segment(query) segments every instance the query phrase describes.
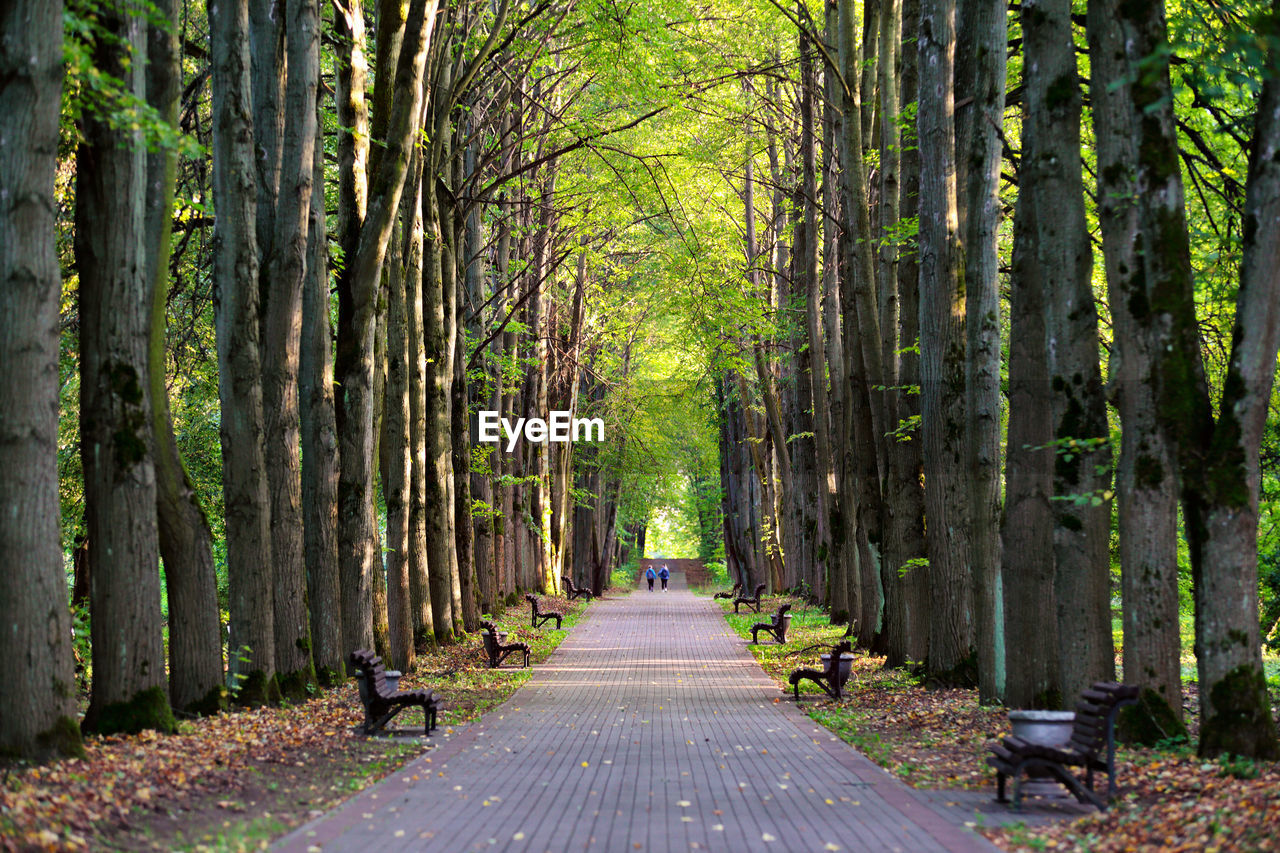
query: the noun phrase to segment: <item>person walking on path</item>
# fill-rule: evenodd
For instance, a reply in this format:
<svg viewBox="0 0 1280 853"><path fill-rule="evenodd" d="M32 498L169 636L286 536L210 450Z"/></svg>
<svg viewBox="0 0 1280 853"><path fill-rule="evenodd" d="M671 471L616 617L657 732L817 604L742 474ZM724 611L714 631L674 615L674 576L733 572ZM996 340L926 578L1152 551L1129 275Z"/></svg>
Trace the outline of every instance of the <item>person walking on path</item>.
<svg viewBox="0 0 1280 853"><path fill-rule="evenodd" d="M661 585L662 591L667 592L668 590L668 582L670 574L668 567L664 564L658 574L661 580ZM652 581L649 586L652 588Z"/></svg>
<svg viewBox="0 0 1280 853"><path fill-rule="evenodd" d="M656 575L652 566L649 566L646 571L645 576L647 580L649 592L654 590L654 583ZM665 587L665 579L664 581L664 589Z"/></svg>

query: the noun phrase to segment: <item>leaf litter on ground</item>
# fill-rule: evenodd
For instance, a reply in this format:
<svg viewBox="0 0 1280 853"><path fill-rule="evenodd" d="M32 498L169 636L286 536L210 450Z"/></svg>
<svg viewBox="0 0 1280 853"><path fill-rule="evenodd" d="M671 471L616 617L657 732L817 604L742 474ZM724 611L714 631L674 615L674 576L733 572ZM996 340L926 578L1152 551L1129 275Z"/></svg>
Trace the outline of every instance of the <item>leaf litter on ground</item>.
<svg viewBox="0 0 1280 853"><path fill-rule="evenodd" d="M1017 823L1004 827L977 827L999 848L1011 851L1043 850L1112 853L1123 851L1221 851L1280 851L1280 762L1199 758L1190 747L1175 744L1166 749L1119 747L1117 757L1118 798L1107 811L1073 819L1030 825ZM986 764L987 743L1011 734L1005 707L980 705L976 689L928 688L906 669L884 669L884 658L856 651L853 672L843 700L834 702L807 681L801 684L802 703L810 716L914 788L957 789L995 793L995 771ZM762 620L781 603L793 603L793 619L785 646L768 642L751 648L765 670L790 697L787 675L794 668L815 666L822 649L800 651L816 644L834 646L845 628L829 624L826 614L797 598L778 596L762 601L761 614L733 614L731 604L725 604L726 618L738 635L748 638L750 625ZM1183 707L1193 739L1198 730L1196 686L1184 685ZM1273 714L1280 721L1280 696L1272 690Z"/></svg>
<svg viewBox="0 0 1280 853"><path fill-rule="evenodd" d="M0 851L130 849L252 850L319 815L430 749L449 728L469 722L507 698L529 678L529 669L488 669L479 632L473 632L454 643L420 651L414 672L404 675L400 689L431 688L444 697L445 706L432 739L368 737L357 734L364 717L354 681L320 692L308 703L236 711L182 722L179 734L164 736L150 730L127 736L85 737L86 756L36 767L22 762L0 763ZM508 642L529 642L535 664L545 659L566 634L530 628L524 607L510 607L496 623L509 633ZM421 713L413 708L392 722L401 732L421 734ZM565 629L577 621L585 605L552 598L547 603L567 614Z"/></svg>

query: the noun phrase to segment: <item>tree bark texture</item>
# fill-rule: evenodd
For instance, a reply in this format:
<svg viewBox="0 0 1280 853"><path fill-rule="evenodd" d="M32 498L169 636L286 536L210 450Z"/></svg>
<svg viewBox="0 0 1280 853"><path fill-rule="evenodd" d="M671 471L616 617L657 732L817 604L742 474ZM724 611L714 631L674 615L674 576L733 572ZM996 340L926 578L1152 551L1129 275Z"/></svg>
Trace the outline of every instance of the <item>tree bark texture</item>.
<svg viewBox="0 0 1280 853"><path fill-rule="evenodd" d="M1202 727L1199 752L1206 757L1225 753L1263 759L1280 758L1280 749L1262 669L1257 592L1257 532L1260 477L1259 450L1272 392L1280 334L1280 228L1280 85L1273 76L1265 77L1257 105L1243 212L1243 256L1230 355L1216 422L1212 414L1200 346L1168 72L1167 34L1162 8L1121 8L1129 64L1141 61L1146 72L1131 83L1137 161L1136 190L1150 202L1141 207L1139 224L1146 292L1150 326L1157 330L1158 418L1177 455L1181 476L1182 502L1196 604L1196 638ZM1265 25L1270 38L1266 68L1277 62L1275 39L1280 3L1273 2Z"/></svg>
<svg viewBox="0 0 1280 853"><path fill-rule="evenodd" d="M166 309L168 301L173 199L177 167L177 151L170 147L148 153L144 248L149 307L148 375L152 405L151 413L155 452L159 551L163 560L168 609L169 639L169 697L173 708L194 713L213 713L225 706L221 624L210 526L180 456L167 397L166 376ZM146 98L170 126L177 127L181 79L175 23L177 19L177 0L162 0L153 4L158 19L147 26Z"/></svg>
<svg viewBox="0 0 1280 853"><path fill-rule="evenodd" d="M920 164L919 213L921 420L931 601L928 668L941 676L968 680L960 671L973 649L972 597L968 565L968 521L964 506L952 500L954 494L965 492L964 451L965 290L958 227L953 108L955 0L922 0L919 36L920 91L918 117Z"/></svg>
<svg viewBox="0 0 1280 853"><path fill-rule="evenodd" d="M1108 389L1119 414L1122 429L1116 483L1123 608L1124 681L1155 692L1177 723L1165 730L1151 731L1148 740L1169 739L1181 734L1182 704L1178 575L1177 472L1172 454L1157 421L1153 336L1132 310L1133 300L1146 301L1138 241L1139 211L1136 203L1134 127L1125 40L1117 1L1093 0L1088 6L1088 32L1091 55L1091 86L1098 164L1098 212L1113 328ZM1161 729L1159 717L1150 718Z"/></svg>
<svg viewBox="0 0 1280 853"><path fill-rule="evenodd" d="M1025 40L1028 125L1023 154L1024 184L1034 185L1037 262L1044 287L1049 378L1053 390L1054 498L1055 597L1057 601L1061 700L1069 707L1089 684L1115 676L1110 614L1109 535L1111 468L1109 436L1099 364L1098 324L1091 284L1092 255L1085 215L1080 148L1081 98L1073 43L1070 0L1031 0L1021 7Z"/></svg>
<svg viewBox="0 0 1280 853"><path fill-rule="evenodd" d="M249 54L249 19L247 1L220 2L211 9L211 43L214 65L212 80L214 124L213 140L215 221L214 277L216 290L215 323L217 333L224 503L229 590L230 638L227 655L237 702L253 706L279 698L275 672L269 497L264 458L262 378L260 347L256 198Z"/></svg>
<svg viewBox="0 0 1280 853"><path fill-rule="evenodd" d="M83 754L74 701L75 689L70 623L60 541L57 456L59 321L60 274L55 249L54 177L56 166L63 71L61 1L19 0L0 8L0 196L0 370L7 380L0 384L0 498L7 510L0 514L0 557L7 569L0 573L0 600L7 629L0 632L0 678L7 687L0 693L0 752L34 759ZM38 614L36 619L16 618L23 614Z"/></svg>
<svg viewBox="0 0 1280 853"><path fill-rule="evenodd" d="M979 701L990 704L1002 697L1005 677L1000 561L1001 328L997 244L1001 205L999 195L1006 74L1007 25L1005 0L965 0L963 13L970 36L972 60L966 71L973 104L967 148L957 148L957 160L967 160L967 186L957 186L966 197L964 275L966 303L966 457L969 516L969 556L973 587L975 640L978 657Z"/></svg>
<svg viewBox="0 0 1280 853"><path fill-rule="evenodd" d="M146 151L140 131L112 128L105 117L91 110L83 120L83 139L77 151L75 248L79 279L81 395L81 445L91 580L90 602L94 671L90 704L84 723L86 730L107 733L147 729L172 730L175 725L168 706L159 583L155 469L147 359L150 310L145 238ZM103 31L93 48L95 64L138 98L144 98L145 19L114 8L102 14Z"/></svg>
<svg viewBox="0 0 1280 853"><path fill-rule="evenodd" d="M312 166L314 171L310 226L308 232L309 254L302 294L302 332L299 361L300 422L302 451L301 470L301 497L310 627L314 663L319 684L332 686L340 681L345 670L337 553L337 491L338 469L331 341L327 234L323 187L323 128L318 125Z"/></svg>
<svg viewBox="0 0 1280 853"><path fill-rule="evenodd" d="M274 583L274 621L277 671L283 695L295 702L307 699L315 682L307 608L305 551L301 499L300 429L298 369L301 340L301 301L307 263L312 191L323 193L323 184L313 189L317 89L319 78L319 10L316 0L287 0L279 11L287 14L287 79L283 103L285 116L271 250L267 258L268 272L262 288L263 386L266 435L265 455L271 501L271 522Z"/></svg>

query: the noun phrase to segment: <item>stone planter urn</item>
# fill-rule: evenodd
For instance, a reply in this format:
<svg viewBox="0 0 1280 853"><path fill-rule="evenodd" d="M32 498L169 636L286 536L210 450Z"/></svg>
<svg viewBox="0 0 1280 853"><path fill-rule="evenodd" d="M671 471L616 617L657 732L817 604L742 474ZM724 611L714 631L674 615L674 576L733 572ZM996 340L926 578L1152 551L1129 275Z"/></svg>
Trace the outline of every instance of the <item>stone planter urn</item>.
<svg viewBox="0 0 1280 853"><path fill-rule="evenodd" d="M366 725L372 722L368 711L369 703L371 698L370 689L366 683L363 671L358 671L355 675L361 700L365 710L365 721ZM384 673L388 689L394 692L398 689L398 682L403 674L399 671L387 670Z"/></svg>
<svg viewBox="0 0 1280 853"><path fill-rule="evenodd" d="M1027 742L1057 748L1065 747L1071 738L1076 713L1069 711L1031 710L1013 710L1008 712L1013 735ZM1024 794L1048 797L1067 797L1065 790L1055 782L1046 780L1047 772L1034 768L1028 771L1028 780L1023 786Z"/></svg>
<svg viewBox="0 0 1280 853"><path fill-rule="evenodd" d="M843 653L839 662L838 675L839 683L842 688L847 682L851 674L854 657L853 653ZM824 672L828 668L831 656L830 653L825 653L820 656ZM783 618L790 619L790 613Z"/></svg>

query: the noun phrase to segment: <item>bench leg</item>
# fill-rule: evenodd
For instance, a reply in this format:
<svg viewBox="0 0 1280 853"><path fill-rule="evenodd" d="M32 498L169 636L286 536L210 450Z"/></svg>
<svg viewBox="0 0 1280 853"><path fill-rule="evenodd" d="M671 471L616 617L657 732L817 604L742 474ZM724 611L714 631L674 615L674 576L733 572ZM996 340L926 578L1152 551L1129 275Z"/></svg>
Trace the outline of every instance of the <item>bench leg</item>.
<svg viewBox="0 0 1280 853"><path fill-rule="evenodd" d="M1006 775L1001 771L997 771L997 796L996 801L1003 804L1007 804L1008 800L1006 796Z"/></svg>

